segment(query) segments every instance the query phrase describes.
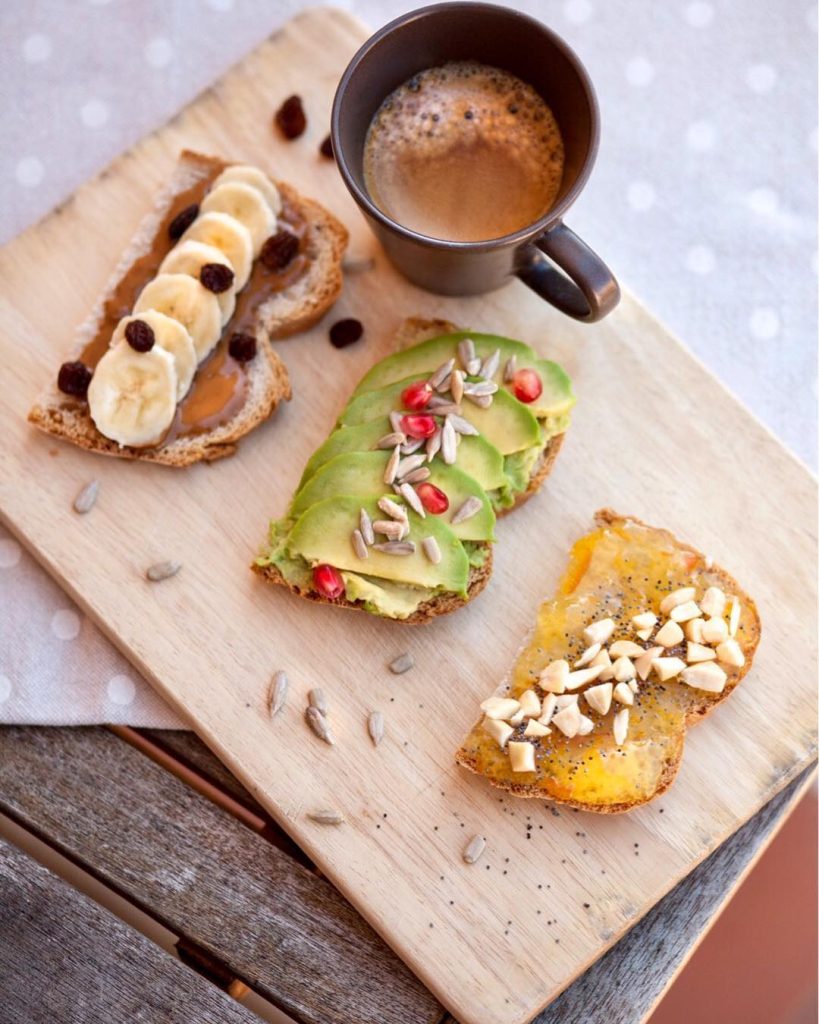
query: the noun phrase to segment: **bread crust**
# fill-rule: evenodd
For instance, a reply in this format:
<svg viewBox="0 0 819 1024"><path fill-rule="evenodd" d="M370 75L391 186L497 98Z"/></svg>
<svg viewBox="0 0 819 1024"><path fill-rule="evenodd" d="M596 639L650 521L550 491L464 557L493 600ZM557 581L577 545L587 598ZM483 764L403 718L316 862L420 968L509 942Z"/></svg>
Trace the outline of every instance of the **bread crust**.
<svg viewBox="0 0 819 1024"><path fill-rule="evenodd" d="M347 229L316 201L302 196L290 184L276 182L281 193L306 220L305 253L309 260L308 271L289 287L273 295L259 306L256 316L257 356L246 366L248 391L241 408L228 422L199 434L179 437L167 445L154 448L123 447L101 434L92 421L87 404L63 395L53 384L30 410L27 420L44 432L99 454L184 468L199 461L211 462L234 454L239 440L270 416L281 401L289 400L292 394L287 369L270 342L307 330L325 314L339 295L343 283L341 263L348 239ZM135 261L150 249L160 224L177 195L195 185L221 161L189 151L183 151L170 182L137 231L87 320L78 329L72 358L76 358L97 331L106 302Z"/></svg>
<svg viewBox="0 0 819 1024"><path fill-rule="evenodd" d="M536 786L483 777L494 787L521 798L538 799L594 813L609 814L624 813L653 800L668 790L677 775L683 756L687 728L699 723L730 695L750 669L761 638L761 621L754 601L722 566L712 565L708 574L718 577L722 589L738 595L743 607L751 613L747 644L744 648L745 662L736 675L720 694L699 693L700 700L688 710L680 735L678 745L666 762L654 791L644 799L608 805L597 805L570 799L562 799L546 794ZM631 523L654 530L659 530L636 517L621 515L609 508L603 508L594 515L594 524L598 527L620 523ZM659 532L663 533L674 546L705 560L703 553L687 543L683 543L670 531L660 528ZM481 776L475 760L462 746L455 755L456 763Z"/></svg>

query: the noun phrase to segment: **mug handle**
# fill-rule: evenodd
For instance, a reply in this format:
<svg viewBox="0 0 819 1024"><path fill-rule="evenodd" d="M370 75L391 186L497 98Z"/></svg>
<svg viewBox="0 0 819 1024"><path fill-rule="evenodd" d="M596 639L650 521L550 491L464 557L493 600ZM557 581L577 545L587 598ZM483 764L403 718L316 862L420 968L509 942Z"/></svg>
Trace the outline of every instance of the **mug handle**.
<svg viewBox="0 0 819 1024"><path fill-rule="evenodd" d="M595 252L566 225L561 220L520 250L517 276L540 296L562 312L578 320L589 322L600 320L615 308L620 298L619 285L611 272Z"/></svg>

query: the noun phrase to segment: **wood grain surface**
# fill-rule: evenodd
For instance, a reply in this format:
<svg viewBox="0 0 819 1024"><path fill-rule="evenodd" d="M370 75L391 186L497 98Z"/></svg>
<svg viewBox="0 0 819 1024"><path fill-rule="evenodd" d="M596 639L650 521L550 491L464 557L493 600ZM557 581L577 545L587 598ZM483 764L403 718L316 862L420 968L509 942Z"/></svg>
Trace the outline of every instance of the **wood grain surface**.
<svg viewBox="0 0 819 1024"><path fill-rule="evenodd" d="M517 282L488 296L467 300L431 296L406 284L386 265L330 163L319 158L335 81L367 30L345 13L321 8L298 17L159 132L140 143L62 208L0 253L2 356L6 370L0 503L5 520L164 695L460 1020L468 1024L510 1024L528 1019L814 757L815 487L812 477L628 294L614 316L591 328L563 319ZM351 228L354 255L376 255L376 271L349 277L335 316L357 315L365 322L365 340L341 353L329 348L325 325L277 347L292 375L295 398L224 464L174 471L95 458L40 437L24 422L29 403L60 362L73 325L82 319L183 145L262 164L329 205ZM420 313L518 337L566 365L580 398L564 449L544 492L499 525L494 576L486 592L464 611L417 630L295 600L287 592L267 589L246 569L263 540L267 518L282 513L307 457L326 435L354 383L390 346L391 333L403 316ZM474 717L476 705L502 677L532 622L538 602L554 588L572 540L588 527L595 508L607 505L666 527L718 558L757 600L765 629L754 669L737 694L691 735L680 776L670 794L635 814L606 820L505 800L454 766L452 753ZM307 135L287 145L270 135L269 118L284 96L300 91L311 119ZM301 719L307 691L319 681L328 695L337 745L329 748L307 732ZM291 675L291 705L272 723L263 698L271 673L282 667ZM101 480L101 498L91 514L79 519L69 509L76 490L92 476ZM144 567L166 557L183 561L179 575L155 587L141 580ZM365 717L373 709L384 711L388 736L377 750L366 738ZM338 808L348 821L336 829L314 825L305 814L324 805ZM488 837L487 851L477 866L462 864L461 849L474 832ZM385 665L403 649L414 653L416 669L394 678Z"/></svg>

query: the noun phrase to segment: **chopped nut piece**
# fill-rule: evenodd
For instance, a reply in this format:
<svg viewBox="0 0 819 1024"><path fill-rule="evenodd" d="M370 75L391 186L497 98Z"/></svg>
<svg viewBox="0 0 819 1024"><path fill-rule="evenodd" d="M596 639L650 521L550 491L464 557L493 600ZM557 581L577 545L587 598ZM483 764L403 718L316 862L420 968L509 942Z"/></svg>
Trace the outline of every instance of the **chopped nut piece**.
<svg viewBox="0 0 819 1024"><path fill-rule="evenodd" d="M496 719L484 718L482 725L486 733L498 742L499 748L503 749L514 731L512 727L505 722Z"/></svg>
<svg viewBox="0 0 819 1024"><path fill-rule="evenodd" d="M742 667L745 663L745 657L738 643L735 639L731 638L719 644L716 649L716 656L719 662L734 667Z"/></svg>
<svg viewBox="0 0 819 1024"><path fill-rule="evenodd" d="M662 682L672 678L682 672L686 667L685 662L681 659L677 657L659 657L654 659L652 666L657 675Z"/></svg>
<svg viewBox="0 0 819 1024"><path fill-rule="evenodd" d="M649 629L655 625L658 620L656 615L652 612L643 612L632 617L631 622L635 629L636 630L642 630Z"/></svg>
<svg viewBox="0 0 819 1024"><path fill-rule="evenodd" d="M581 714L580 717L580 722L577 735L584 736L592 732L594 728L594 722L589 718Z"/></svg>
<svg viewBox="0 0 819 1024"><path fill-rule="evenodd" d="M539 738L551 734L551 729L534 718L528 720L524 733L524 736L529 737L537 737Z"/></svg>
<svg viewBox="0 0 819 1024"><path fill-rule="evenodd" d="M615 623L613 619L609 618L605 618L592 623L584 629L583 634L584 638L588 644L592 645L597 644L602 644L609 640L615 629Z"/></svg>
<svg viewBox="0 0 819 1024"><path fill-rule="evenodd" d="M668 620L657 633L655 637L655 642L665 648L673 647L681 643L685 637L682 629L678 623Z"/></svg>
<svg viewBox="0 0 819 1024"><path fill-rule="evenodd" d="M572 690L589 682L596 680L604 670L604 666L599 666L595 668L585 668L569 673L566 683L566 688Z"/></svg>
<svg viewBox="0 0 819 1024"><path fill-rule="evenodd" d="M474 835L469 841L463 851L462 856L464 862L470 865L476 863L484 851L486 844L485 838L479 835Z"/></svg>
<svg viewBox="0 0 819 1024"><path fill-rule="evenodd" d="M700 608L695 601L688 601L674 607L671 611L670 616L671 620L678 623L682 623L700 617Z"/></svg>
<svg viewBox="0 0 819 1024"><path fill-rule="evenodd" d="M524 714L522 709L520 709L510 717L508 719L509 724L513 726L517 726L523 722L524 718Z"/></svg>
<svg viewBox="0 0 819 1024"><path fill-rule="evenodd" d="M581 668L589 665L600 652L602 645L598 642L589 647L578 660L574 662L574 668Z"/></svg>
<svg viewBox="0 0 819 1024"><path fill-rule="evenodd" d="M619 703L628 706L633 705L634 694L626 682L620 682L614 687L613 698Z"/></svg>
<svg viewBox="0 0 819 1024"><path fill-rule="evenodd" d="M512 698L492 697L484 701L480 706L487 718L496 719L508 720L520 710L520 702Z"/></svg>
<svg viewBox="0 0 819 1024"><path fill-rule="evenodd" d="M648 627L648 628L637 630L635 634L640 640L646 641L650 638L653 631L653 627Z"/></svg>
<svg viewBox="0 0 819 1024"><path fill-rule="evenodd" d="M680 588L669 593L662 601L660 605L660 612L664 615L668 615L674 607L694 599L696 595L696 587L689 586Z"/></svg>
<svg viewBox="0 0 819 1024"><path fill-rule="evenodd" d="M690 663L696 663L705 661L714 660L717 656L712 648L699 643L688 641L686 648L686 661Z"/></svg>
<svg viewBox="0 0 819 1024"><path fill-rule="evenodd" d="M532 744L527 742L511 741L508 745L511 767L513 772L534 772L536 769L534 755L534 748Z"/></svg>
<svg viewBox="0 0 819 1024"><path fill-rule="evenodd" d="M630 679L627 684L632 693L636 694L639 690L639 686L636 679Z"/></svg>
<svg viewBox="0 0 819 1024"><path fill-rule="evenodd" d="M539 724L546 726L548 725L556 709L558 697L552 693L548 693L545 697L542 704L542 710L541 715L538 720Z"/></svg>
<svg viewBox="0 0 819 1024"><path fill-rule="evenodd" d="M731 610L729 620L728 631L731 638L735 637L738 630L741 614L741 606L738 598L734 596L732 599Z"/></svg>
<svg viewBox="0 0 819 1024"><path fill-rule="evenodd" d="M630 640L618 640L609 646L609 653L611 657L615 659L624 656L631 658L640 657L644 652L644 648Z"/></svg>
<svg viewBox="0 0 819 1024"><path fill-rule="evenodd" d="M561 710L566 707L577 704L579 699L579 694L565 694L556 697L555 705L557 710Z"/></svg>
<svg viewBox="0 0 819 1024"><path fill-rule="evenodd" d="M552 725L556 726L563 734L569 738L576 736L580 728L581 722L581 716L577 702L562 709L552 717Z"/></svg>
<svg viewBox="0 0 819 1024"><path fill-rule="evenodd" d="M623 708L614 715L613 724L613 731L615 743L620 747L624 744L627 736L629 720L629 712L628 708Z"/></svg>
<svg viewBox="0 0 819 1024"><path fill-rule="evenodd" d="M720 587L708 587L699 604L704 615L710 617L721 617L725 614L726 596Z"/></svg>
<svg viewBox="0 0 819 1024"><path fill-rule="evenodd" d="M703 628L705 621L703 618L695 618L685 623L684 630L685 635L688 640L694 643L701 644L703 641Z"/></svg>
<svg viewBox="0 0 819 1024"><path fill-rule="evenodd" d="M626 682L630 679L634 678L636 674L636 670L634 664L630 658L623 656L616 660L613 667L613 673L614 679L618 682Z"/></svg>
<svg viewBox="0 0 819 1024"><path fill-rule="evenodd" d="M607 714L611 706L613 690L613 686L611 682L594 685L582 693L586 701L594 710L603 715Z"/></svg>
<svg viewBox="0 0 819 1024"><path fill-rule="evenodd" d="M540 716L541 712L541 703L537 695L534 690L530 689L524 692L519 698L520 708L525 718L536 718Z"/></svg>
<svg viewBox="0 0 819 1024"><path fill-rule="evenodd" d="M651 671L653 662L658 656L662 654L663 648L656 646L646 650L635 662L638 677L643 681L647 679Z"/></svg>
<svg viewBox="0 0 819 1024"><path fill-rule="evenodd" d="M539 676L539 684L545 691L558 694L562 693L566 690L566 685L570 672L569 665L567 661L561 659L551 663L543 669Z"/></svg>
<svg viewBox="0 0 819 1024"><path fill-rule="evenodd" d="M725 671L713 662L704 662L687 667L679 674L682 682L694 688L720 694L724 688L727 677Z"/></svg>
<svg viewBox="0 0 819 1024"><path fill-rule="evenodd" d="M710 618L703 624L702 631L702 639L705 643L712 644L717 644L722 642L728 638L728 627L723 618Z"/></svg>
<svg viewBox="0 0 819 1024"><path fill-rule="evenodd" d="M604 648L597 654L590 664L592 668L602 667L603 669L598 678L601 682L609 680L613 678L612 663L608 650Z"/></svg>

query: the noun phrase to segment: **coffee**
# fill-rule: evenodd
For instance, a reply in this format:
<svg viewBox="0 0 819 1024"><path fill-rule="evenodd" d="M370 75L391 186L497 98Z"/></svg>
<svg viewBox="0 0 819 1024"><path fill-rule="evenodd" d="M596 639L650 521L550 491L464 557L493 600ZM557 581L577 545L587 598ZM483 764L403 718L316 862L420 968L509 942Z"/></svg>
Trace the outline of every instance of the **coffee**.
<svg viewBox="0 0 819 1024"><path fill-rule="evenodd" d="M369 127L364 147L364 182L372 200L389 217L405 227L432 238L459 241L481 241L497 238L528 226L548 211L558 194L563 173L564 151L560 130L549 107L533 88L506 71L471 61L454 61L420 72L392 92L377 111Z"/></svg>

